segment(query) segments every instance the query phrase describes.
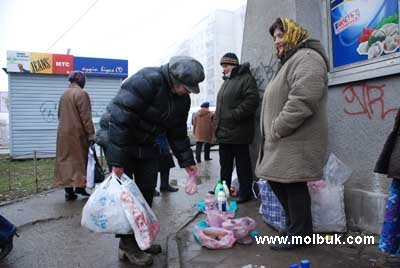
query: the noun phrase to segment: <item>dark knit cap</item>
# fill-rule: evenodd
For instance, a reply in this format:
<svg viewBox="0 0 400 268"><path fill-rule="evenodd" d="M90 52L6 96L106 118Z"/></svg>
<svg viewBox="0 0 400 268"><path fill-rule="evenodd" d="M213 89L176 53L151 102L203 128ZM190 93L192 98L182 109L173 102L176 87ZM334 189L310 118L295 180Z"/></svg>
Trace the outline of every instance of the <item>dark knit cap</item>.
<svg viewBox="0 0 400 268"><path fill-rule="evenodd" d="M86 77L84 72L78 71L72 71L69 75L68 80L70 83L74 83L78 84L81 88L84 88L86 80Z"/></svg>
<svg viewBox="0 0 400 268"><path fill-rule="evenodd" d="M209 108L210 104L209 102L203 102L200 107L203 108Z"/></svg>
<svg viewBox="0 0 400 268"><path fill-rule="evenodd" d="M228 52L222 57L220 62L221 66L223 64L235 65L239 65L239 60L235 53Z"/></svg>

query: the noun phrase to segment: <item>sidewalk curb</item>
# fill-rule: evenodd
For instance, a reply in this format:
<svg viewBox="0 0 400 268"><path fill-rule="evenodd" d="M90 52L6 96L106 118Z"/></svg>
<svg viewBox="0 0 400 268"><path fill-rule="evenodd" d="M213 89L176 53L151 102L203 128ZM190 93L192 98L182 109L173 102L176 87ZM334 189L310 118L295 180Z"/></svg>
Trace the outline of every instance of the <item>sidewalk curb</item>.
<svg viewBox="0 0 400 268"><path fill-rule="evenodd" d="M188 218L178 229L175 233L172 233L167 236L167 267L170 268L180 268L181 266L180 254L178 246L177 236L179 232L187 226L198 217L201 213L201 212L196 211L192 216L188 217Z"/></svg>

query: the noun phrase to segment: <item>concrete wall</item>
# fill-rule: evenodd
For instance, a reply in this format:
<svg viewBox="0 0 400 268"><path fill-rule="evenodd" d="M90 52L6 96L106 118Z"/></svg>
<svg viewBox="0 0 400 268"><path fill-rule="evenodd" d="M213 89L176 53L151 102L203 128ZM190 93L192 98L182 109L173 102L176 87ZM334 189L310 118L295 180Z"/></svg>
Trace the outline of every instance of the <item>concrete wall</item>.
<svg viewBox="0 0 400 268"><path fill-rule="evenodd" d="M396 75L377 79L373 79L351 84L346 84L330 87L328 98L329 120L329 152L335 153L340 159L354 170L352 176L346 184L345 199L347 217L349 226L358 228L376 233L380 232L385 206L386 193L391 180L373 173L373 168L385 140L392 126L400 94L400 76ZM251 62L252 71L257 81L261 96L266 86L273 76L277 69L277 61L273 41L268 32L268 28L277 17L289 17L296 20L308 30L313 38L321 39L327 49L326 7L324 1L316 0L303 1L299 0L284 0L280 1L264 0L248 0L246 14L242 53L242 60ZM252 148L252 158L256 160L260 133L256 130L257 135ZM258 117L255 122L260 122Z"/></svg>

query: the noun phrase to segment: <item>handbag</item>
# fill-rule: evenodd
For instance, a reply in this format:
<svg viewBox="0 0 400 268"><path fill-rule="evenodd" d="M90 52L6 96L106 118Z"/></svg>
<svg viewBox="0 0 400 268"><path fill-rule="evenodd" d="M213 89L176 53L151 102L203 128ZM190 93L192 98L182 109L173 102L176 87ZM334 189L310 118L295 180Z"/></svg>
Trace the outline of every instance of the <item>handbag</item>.
<svg viewBox="0 0 400 268"><path fill-rule="evenodd" d="M93 156L95 161L94 174L94 182L96 183L100 183L104 181L105 179L105 172L100 164L100 163L97 156L96 151L94 147L94 145L91 146L93 152Z"/></svg>

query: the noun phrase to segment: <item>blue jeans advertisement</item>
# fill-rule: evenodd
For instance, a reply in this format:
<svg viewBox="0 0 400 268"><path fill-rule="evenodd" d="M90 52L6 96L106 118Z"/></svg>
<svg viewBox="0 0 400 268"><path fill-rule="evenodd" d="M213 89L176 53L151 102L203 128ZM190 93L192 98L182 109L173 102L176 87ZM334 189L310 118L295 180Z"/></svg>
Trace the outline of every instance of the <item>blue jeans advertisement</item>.
<svg viewBox="0 0 400 268"><path fill-rule="evenodd" d="M338 67L367 60L376 59L386 55L395 53L400 51L399 19L398 16L399 12L397 0L355 0L351 1L339 0L335 0L330 3L332 44L333 54L333 67Z"/></svg>

